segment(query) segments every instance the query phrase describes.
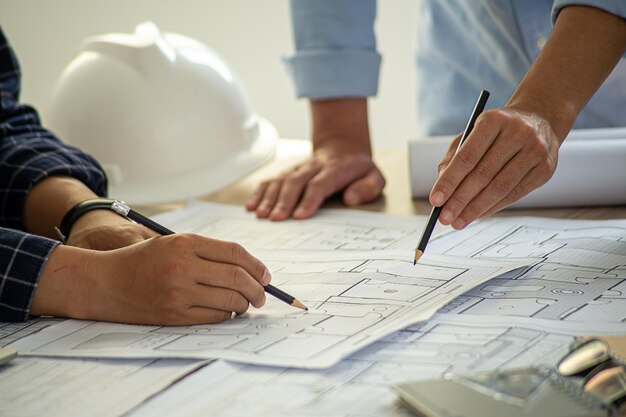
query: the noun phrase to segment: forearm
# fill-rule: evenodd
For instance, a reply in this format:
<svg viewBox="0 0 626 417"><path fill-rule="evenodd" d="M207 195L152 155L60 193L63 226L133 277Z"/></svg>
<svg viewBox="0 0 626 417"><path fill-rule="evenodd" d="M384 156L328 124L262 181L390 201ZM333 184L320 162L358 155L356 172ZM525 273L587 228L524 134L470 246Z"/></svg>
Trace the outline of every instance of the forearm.
<svg viewBox="0 0 626 417"><path fill-rule="evenodd" d="M47 178L35 185L29 193L26 199L24 209L24 224L28 232L44 236L56 238L54 227L59 225L64 215L75 205L82 201L98 197L87 186L75 178L64 176L57 176Z"/></svg>
<svg viewBox="0 0 626 417"><path fill-rule="evenodd" d="M350 99L311 100L312 130L312 138L314 150L318 150L331 148L334 150L371 155L371 148L368 121L367 98L348 98Z"/></svg>
<svg viewBox="0 0 626 417"><path fill-rule="evenodd" d="M626 51L626 20L595 8L576 6L571 6L562 10L555 23L553 33L534 63L507 104L507 107L538 114L549 122L558 138L562 141L570 130L578 115Z"/></svg>

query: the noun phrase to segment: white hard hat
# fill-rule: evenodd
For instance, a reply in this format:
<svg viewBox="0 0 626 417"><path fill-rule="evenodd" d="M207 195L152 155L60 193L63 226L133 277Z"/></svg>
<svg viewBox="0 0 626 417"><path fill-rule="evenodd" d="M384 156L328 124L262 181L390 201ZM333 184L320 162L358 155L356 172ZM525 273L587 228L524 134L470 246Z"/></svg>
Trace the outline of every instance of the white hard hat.
<svg viewBox="0 0 626 417"><path fill-rule="evenodd" d="M136 204L148 204L183 199L215 191L246 175L272 157L278 133L270 123L254 114L241 83L221 58L213 51L198 41L174 33L161 33L153 23L144 23L137 26L134 34L110 34L89 38L84 42L78 55L63 72L53 94L49 125L64 140L85 150L95 156L107 172L110 196Z"/></svg>

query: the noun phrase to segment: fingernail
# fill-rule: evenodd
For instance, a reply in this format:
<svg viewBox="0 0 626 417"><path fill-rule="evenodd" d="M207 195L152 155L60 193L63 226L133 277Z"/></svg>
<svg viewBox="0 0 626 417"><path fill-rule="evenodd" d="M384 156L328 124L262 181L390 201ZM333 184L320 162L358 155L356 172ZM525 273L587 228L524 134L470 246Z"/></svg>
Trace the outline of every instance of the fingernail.
<svg viewBox="0 0 626 417"><path fill-rule="evenodd" d="M347 193L345 196L345 203L348 205L356 205L360 203L360 198L358 194L354 193Z"/></svg>
<svg viewBox="0 0 626 417"><path fill-rule="evenodd" d="M460 229L464 228L466 224L464 220L459 218L457 220L456 219L452 225L452 227L455 229Z"/></svg>
<svg viewBox="0 0 626 417"><path fill-rule="evenodd" d="M270 272L267 270L265 270L263 276L261 280L261 282L264 286L269 284L271 281L271 277L272 279Z"/></svg>
<svg viewBox="0 0 626 417"><path fill-rule="evenodd" d="M433 202L435 206L441 206L444 202L444 195L442 192L438 191L434 193L432 197L432 202Z"/></svg>
<svg viewBox="0 0 626 417"><path fill-rule="evenodd" d="M444 210L441 215L442 220L443 220L448 223L450 223L451 222L453 218L453 214L452 213L450 210Z"/></svg>

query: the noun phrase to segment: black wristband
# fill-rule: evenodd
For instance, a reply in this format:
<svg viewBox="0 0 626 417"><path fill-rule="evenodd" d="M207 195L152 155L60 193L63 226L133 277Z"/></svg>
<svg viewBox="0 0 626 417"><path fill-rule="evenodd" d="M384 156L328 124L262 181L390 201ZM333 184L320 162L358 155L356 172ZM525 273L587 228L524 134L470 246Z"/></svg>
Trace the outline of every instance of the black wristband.
<svg viewBox="0 0 626 417"><path fill-rule="evenodd" d="M127 207L124 203L117 200L104 198L94 198L79 203L72 207L64 216L59 226L55 228L58 236L63 243L66 243L73 225L81 216L90 211L101 209L107 209L115 212L124 218L126 213L120 212L120 206L122 206L122 211Z"/></svg>

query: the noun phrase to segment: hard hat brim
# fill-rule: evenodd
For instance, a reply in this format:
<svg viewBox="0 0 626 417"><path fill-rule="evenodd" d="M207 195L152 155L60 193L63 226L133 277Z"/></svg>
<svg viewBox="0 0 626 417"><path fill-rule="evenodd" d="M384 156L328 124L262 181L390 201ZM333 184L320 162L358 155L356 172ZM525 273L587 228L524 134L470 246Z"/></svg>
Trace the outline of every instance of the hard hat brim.
<svg viewBox="0 0 626 417"><path fill-rule="evenodd" d="M113 198L119 199L133 205L145 205L181 201L215 192L233 183L249 174L267 162L273 157L278 136L277 130L268 120L258 117L259 133L252 146L248 152L225 159L217 165L212 165L200 170L155 181L147 181L118 184L111 184L109 188L109 195Z"/></svg>

